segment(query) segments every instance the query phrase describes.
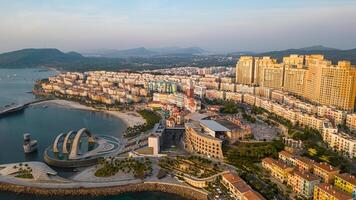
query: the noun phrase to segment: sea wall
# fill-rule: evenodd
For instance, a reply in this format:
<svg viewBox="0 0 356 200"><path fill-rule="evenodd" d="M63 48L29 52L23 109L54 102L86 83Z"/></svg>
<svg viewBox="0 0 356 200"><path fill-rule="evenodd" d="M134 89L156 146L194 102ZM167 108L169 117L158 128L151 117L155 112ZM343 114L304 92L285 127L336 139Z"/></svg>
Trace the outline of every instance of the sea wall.
<svg viewBox="0 0 356 200"><path fill-rule="evenodd" d="M0 190L3 191L13 192L19 194L27 194L43 196L97 196L116 195L131 192L155 191L168 193L175 194L187 199L198 200L208 200L208 193L203 192L196 189L185 186L174 184L151 182L145 182L145 183L117 186L106 187L88 188L43 188L24 186L7 183L0 183Z"/></svg>

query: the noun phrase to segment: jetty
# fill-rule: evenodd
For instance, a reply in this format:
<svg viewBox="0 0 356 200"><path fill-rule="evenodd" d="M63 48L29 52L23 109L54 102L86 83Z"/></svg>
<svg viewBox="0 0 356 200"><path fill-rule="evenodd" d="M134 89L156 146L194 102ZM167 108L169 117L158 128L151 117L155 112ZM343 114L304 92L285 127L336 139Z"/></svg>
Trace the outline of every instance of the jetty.
<svg viewBox="0 0 356 200"><path fill-rule="evenodd" d="M7 115L22 111L29 106L33 104L49 100L49 99L45 98L47 99L39 99L28 102L24 104L17 105L9 108L3 109L5 110L0 110L0 118L3 117L7 116Z"/></svg>

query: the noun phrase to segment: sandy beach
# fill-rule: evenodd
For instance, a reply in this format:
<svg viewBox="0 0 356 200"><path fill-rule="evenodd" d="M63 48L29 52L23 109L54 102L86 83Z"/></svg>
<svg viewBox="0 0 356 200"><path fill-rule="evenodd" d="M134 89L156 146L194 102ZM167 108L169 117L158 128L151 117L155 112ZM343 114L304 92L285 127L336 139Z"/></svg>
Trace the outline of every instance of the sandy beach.
<svg viewBox="0 0 356 200"><path fill-rule="evenodd" d="M128 127L130 126L139 125L145 123L145 120L136 112L129 111L129 112L112 111L102 110L98 110L72 101L62 100L56 99L58 100L51 100L40 102L33 105L50 104L54 104L62 106L69 108L85 110L97 111L106 113L118 118L122 120Z"/></svg>

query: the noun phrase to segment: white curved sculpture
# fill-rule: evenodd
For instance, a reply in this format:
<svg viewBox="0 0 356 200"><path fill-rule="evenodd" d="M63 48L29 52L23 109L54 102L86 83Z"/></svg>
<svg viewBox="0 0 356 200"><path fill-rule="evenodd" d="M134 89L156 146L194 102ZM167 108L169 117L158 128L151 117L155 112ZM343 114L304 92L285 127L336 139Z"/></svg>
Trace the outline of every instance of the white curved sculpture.
<svg viewBox="0 0 356 200"><path fill-rule="evenodd" d="M76 133L75 131L71 131L67 133L65 139L64 137L64 141L62 147L62 153L67 154L69 153L68 149L68 145L67 145L71 136Z"/></svg>
<svg viewBox="0 0 356 200"><path fill-rule="evenodd" d="M64 133L62 133L58 135L55 139L54 144L53 142L53 147L52 148L54 153L58 153L59 152L58 147L58 143L62 137L63 139L63 137L67 135Z"/></svg>
<svg viewBox="0 0 356 200"><path fill-rule="evenodd" d="M90 133L88 129L84 128L83 128L79 130L75 136L71 145L73 145L70 147L72 147L69 155L69 159L77 159L78 153L78 145L83 134L84 132L88 137L88 143L93 143L95 142L94 138L91 133Z"/></svg>

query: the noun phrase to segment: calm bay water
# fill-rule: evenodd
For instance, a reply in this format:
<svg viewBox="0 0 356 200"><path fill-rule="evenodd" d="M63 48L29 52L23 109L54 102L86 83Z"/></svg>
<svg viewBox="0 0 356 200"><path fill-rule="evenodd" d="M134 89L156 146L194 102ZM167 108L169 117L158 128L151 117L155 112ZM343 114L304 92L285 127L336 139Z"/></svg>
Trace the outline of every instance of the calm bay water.
<svg viewBox="0 0 356 200"><path fill-rule="evenodd" d="M13 104L11 103L19 104L27 102L35 98L31 93L35 80L45 78L52 75L57 74L53 71L51 71L44 69L0 69L0 108L6 105Z"/></svg>
<svg viewBox="0 0 356 200"><path fill-rule="evenodd" d="M104 134L119 137L126 127L123 121L105 113L99 112L70 109L52 104L47 107L40 105L31 106L23 111L0 119L0 164L15 162L32 161L43 160L43 152L53 141L58 134L72 130L76 130L85 127L95 134ZM56 72L39 69L0 69L0 108L10 104L19 104L27 102L34 99L33 95L29 93L32 89L35 80L48 77L55 74ZM0 192L0 199L13 200L95 200L141 200L139 199L152 200L156 199L163 200L170 200L183 199L174 195L157 192L127 193L123 195L100 197L39 197L27 195L18 195L11 193ZM28 155L24 155L22 147L22 138L24 133L30 133L31 137L39 141L39 152Z"/></svg>

